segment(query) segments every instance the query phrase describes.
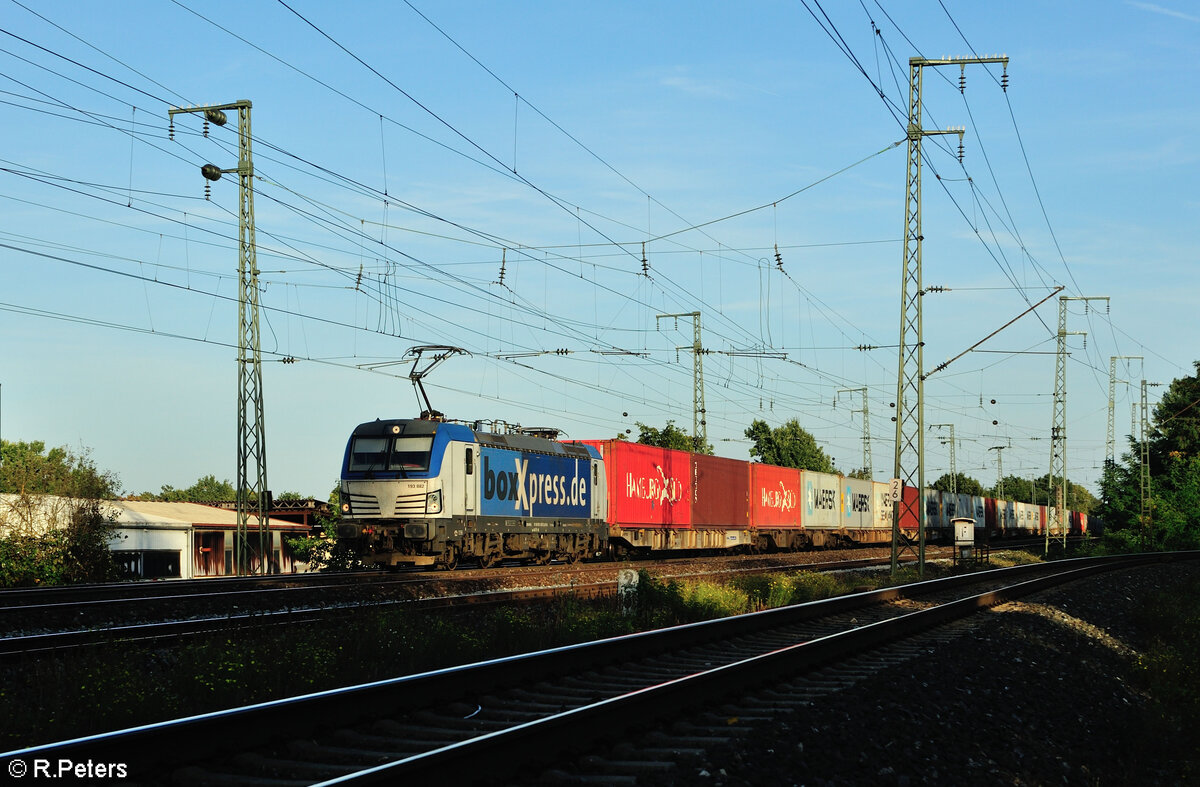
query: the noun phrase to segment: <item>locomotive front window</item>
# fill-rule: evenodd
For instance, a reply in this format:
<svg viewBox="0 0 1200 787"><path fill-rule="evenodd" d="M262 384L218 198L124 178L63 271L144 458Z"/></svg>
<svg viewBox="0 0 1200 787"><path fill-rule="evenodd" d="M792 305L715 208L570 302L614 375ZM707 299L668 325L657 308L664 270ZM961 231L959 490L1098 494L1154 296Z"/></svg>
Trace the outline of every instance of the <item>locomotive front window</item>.
<svg viewBox="0 0 1200 787"><path fill-rule="evenodd" d="M398 469L408 471L428 471L433 439L431 435L421 437L399 437L395 438L390 461L388 467L393 470Z"/></svg>
<svg viewBox="0 0 1200 787"><path fill-rule="evenodd" d="M389 438L383 437L356 437L353 442L349 466L350 471L362 471L381 470L386 468Z"/></svg>

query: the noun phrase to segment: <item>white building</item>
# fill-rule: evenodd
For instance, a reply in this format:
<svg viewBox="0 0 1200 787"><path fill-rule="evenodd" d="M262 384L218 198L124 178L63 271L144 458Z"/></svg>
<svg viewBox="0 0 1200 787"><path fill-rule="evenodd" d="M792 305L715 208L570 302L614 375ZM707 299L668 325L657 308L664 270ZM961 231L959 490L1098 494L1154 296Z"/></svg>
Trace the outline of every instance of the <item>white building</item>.
<svg viewBox="0 0 1200 787"><path fill-rule="evenodd" d="M109 546L116 560L131 576L141 578L189 578L235 574L234 551L236 545L237 516L235 511L194 503L172 502L104 501L102 506L105 516L112 516L117 528ZM0 534L19 533L32 535L67 526L77 501L55 496L1 494L0 499ZM295 560L285 538L308 535L307 525L269 517L268 526L270 573L296 573L308 571L308 564ZM258 573L261 565L260 542L256 521L251 517L248 545L252 573Z"/></svg>

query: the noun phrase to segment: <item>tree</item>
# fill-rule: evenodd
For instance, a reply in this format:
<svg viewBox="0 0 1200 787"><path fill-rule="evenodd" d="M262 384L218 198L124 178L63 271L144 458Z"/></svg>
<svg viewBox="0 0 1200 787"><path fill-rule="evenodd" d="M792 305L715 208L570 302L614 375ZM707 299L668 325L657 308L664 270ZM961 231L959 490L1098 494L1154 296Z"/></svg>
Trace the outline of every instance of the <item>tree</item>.
<svg viewBox="0 0 1200 787"><path fill-rule="evenodd" d="M856 479L869 481L873 479L872 475L867 472L866 468L858 468L847 474L847 477Z"/></svg>
<svg viewBox="0 0 1200 787"><path fill-rule="evenodd" d="M689 435L686 430L676 427L673 420L668 420L664 428L660 429L638 422L636 424L640 434L637 442L648 445L710 455L714 453L712 445L707 443L700 445L699 438Z"/></svg>
<svg viewBox="0 0 1200 787"><path fill-rule="evenodd" d="M762 463L829 473L837 472L834 465L817 444L815 438L800 426L799 421L793 418L781 426L773 429L764 421L756 418L744 433L754 444L750 449L750 455Z"/></svg>
<svg viewBox="0 0 1200 787"><path fill-rule="evenodd" d="M1197 375L1176 379L1171 383L1154 409L1149 436L1152 474L1158 475L1166 469L1169 458L1183 458L1200 456L1200 360L1193 363Z"/></svg>
<svg viewBox="0 0 1200 787"><path fill-rule="evenodd" d="M964 494L978 496L985 496L985 489L979 481L962 473L956 473L953 478L953 484L951 474L945 473L931 485L931 488L945 492L955 491L959 494Z"/></svg>
<svg viewBox="0 0 1200 787"><path fill-rule="evenodd" d="M1049 473L1032 480L1013 475L1005 476L1003 480L1003 495L999 494L999 488L985 490L985 495L1019 502L1034 503L1040 505L1055 505L1050 492ZM1067 508L1072 511L1090 513L1097 505L1097 500L1086 488L1068 480L1065 500Z"/></svg>
<svg viewBox="0 0 1200 787"><path fill-rule="evenodd" d="M1101 482L1102 498L1096 512L1111 540L1140 548L1200 548L1200 360L1193 364L1197 374L1173 380L1153 411L1147 436L1150 480L1148 500L1142 499L1142 443L1130 438L1130 449L1119 461L1105 468Z"/></svg>
<svg viewBox="0 0 1200 787"><path fill-rule="evenodd" d="M107 546L115 533L114 515L105 510L103 501L116 496L120 484L115 474L97 468L86 449L77 455L64 447L47 450L41 441L11 443L0 442L4 463L0 471L0 490L10 495L0 506L0 586L41 586L75 582L93 582L117 578L117 567Z"/></svg>
<svg viewBox="0 0 1200 787"><path fill-rule="evenodd" d="M228 480L218 481L214 475L210 474L200 478L191 486L185 489L177 489L169 485L162 485L160 494L145 492L138 496L140 500L167 502L188 502L209 504L214 503L232 501L236 499L236 491Z"/></svg>
<svg viewBox="0 0 1200 787"><path fill-rule="evenodd" d="M91 458L89 449L83 449L78 455L64 446L47 450L43 441L21 442L0 441L3 464L0 468L0 492L15 494L54 495L85 499L111 499L117 496L120 486L119 478L112 472L99 470Z"/></svg>
<svg viewBox="0 0 1200 787"><path fill-rule="evenodd" d="M347 571L362 568L362 563L349 542L343 541L337 537L339 525L341 521L340 496L340 482L333 487L328 500L332 512L328 517L318 514L316 518L320 533L301 537L286 537L288 543L297 559L309 563L311 568L320 571Z"/></svg>

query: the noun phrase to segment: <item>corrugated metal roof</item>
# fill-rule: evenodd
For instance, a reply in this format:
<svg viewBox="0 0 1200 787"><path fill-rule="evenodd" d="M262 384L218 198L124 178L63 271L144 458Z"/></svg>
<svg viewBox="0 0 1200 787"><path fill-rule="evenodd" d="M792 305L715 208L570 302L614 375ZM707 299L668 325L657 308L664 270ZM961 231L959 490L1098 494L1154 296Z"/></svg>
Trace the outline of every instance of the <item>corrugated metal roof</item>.
<svg viewBox="0 0 1200 787"><path fill-rule="evenodd" d="M231 529L236 528L237 520L236 511L195 503L178 502L122 501L103 501L102 505L105 515L115 514L115 523L120 527L137 527L159 529L188 529L193 527ZM63 527L69 522L70 512L78 501L56 496L0 494L0 527L7 526L18 532L42 532L55 527ZM270 517L268 526L272 529L306 530L304 525ZM252 516L249 527L257 529L257 522Z"/></svg>
<svg viewBox="0 0 1200 787"><path fill-rule="evenodd" d="M236 511L201 504L184 502L118 501L112 501L109 505L116 506L120 512L116 522L123 525L160 523L168 527L177 522L185 526L235 528L237 524L237 515ZM304 529L302 525L280 519L268 517L270 528L297 529ZM257 528L257 520L251 517L249 526Z"/></svg>

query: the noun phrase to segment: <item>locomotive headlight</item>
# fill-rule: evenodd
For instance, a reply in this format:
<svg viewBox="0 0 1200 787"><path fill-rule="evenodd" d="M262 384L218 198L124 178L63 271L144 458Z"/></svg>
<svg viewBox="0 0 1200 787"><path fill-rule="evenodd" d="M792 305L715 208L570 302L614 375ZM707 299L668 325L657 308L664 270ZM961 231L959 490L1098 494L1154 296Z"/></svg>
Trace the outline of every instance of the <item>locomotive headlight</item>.
<svg viewBox="0 0 1200 787"><path fill-rule="evenodd" d="M426 501L426 513L433 514L441 513L442 507L442 497L441 490L435 490L427 494Z"/></svg>
<svg viewBox="0 0 1200 787"><path fill-rule="evenodd" d="M349 514L351 509L349 502L343 502L340 507L343 514Z"/></svg>

